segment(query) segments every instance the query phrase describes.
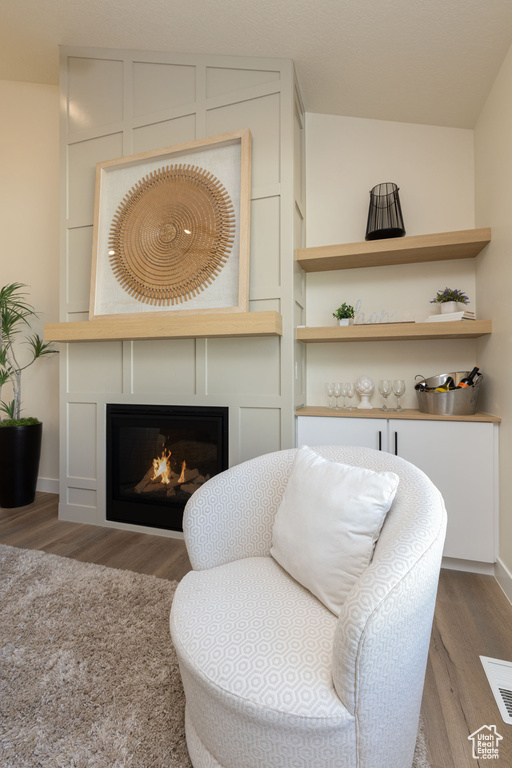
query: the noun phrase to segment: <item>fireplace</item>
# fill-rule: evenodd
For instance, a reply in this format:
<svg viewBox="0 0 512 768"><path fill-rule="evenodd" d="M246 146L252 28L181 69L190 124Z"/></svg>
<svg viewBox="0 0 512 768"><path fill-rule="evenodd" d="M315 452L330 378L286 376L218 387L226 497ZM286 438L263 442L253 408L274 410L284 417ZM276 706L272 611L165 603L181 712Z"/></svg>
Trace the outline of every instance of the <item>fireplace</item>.
<svg viewBox="0 0 512 768"><path fill-rule="evenodd" d="M133 405L107 404L106 423L107 483L106 516L108 520L181 531L183 511L186 503L193 493L211 477L228 468L228 407Z"/></svg>

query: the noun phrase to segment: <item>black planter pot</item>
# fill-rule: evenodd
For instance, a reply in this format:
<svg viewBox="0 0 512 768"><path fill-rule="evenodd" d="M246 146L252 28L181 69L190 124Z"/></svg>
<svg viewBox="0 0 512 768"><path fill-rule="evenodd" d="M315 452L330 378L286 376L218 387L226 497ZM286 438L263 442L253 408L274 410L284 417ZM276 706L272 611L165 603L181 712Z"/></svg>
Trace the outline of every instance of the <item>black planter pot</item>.
<svg viewBox="0 0 512 768"><path fill-rule="evenodd" d="M0 507L9 508L23 506L34 502L39 465L42 434L42 422L29 425L0 427Z"/></svg>

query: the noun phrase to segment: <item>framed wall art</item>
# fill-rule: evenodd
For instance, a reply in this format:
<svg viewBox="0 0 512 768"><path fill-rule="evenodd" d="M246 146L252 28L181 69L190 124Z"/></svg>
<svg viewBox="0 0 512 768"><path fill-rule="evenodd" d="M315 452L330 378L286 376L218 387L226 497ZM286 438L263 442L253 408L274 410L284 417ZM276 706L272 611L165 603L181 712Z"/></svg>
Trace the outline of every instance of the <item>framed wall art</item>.
<svg viewBox="0 0 512 768"><path fill-rule="evenodd" d="M99 163L96 168L96 177L90 307L90 318L149 313L248 312L250 220L251 135L249 129Z"/></svg>

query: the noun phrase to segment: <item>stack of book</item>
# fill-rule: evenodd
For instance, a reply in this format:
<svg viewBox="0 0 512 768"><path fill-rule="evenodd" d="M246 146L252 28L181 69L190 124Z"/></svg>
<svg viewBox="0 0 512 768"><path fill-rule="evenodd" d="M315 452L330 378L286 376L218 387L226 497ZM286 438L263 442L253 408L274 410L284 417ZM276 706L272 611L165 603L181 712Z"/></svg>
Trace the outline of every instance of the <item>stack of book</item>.
<svg viewBox="0 0 512 768"><path fill-rule="evenodd" d="M476 319L474 311L464 310L460 311L449 313L431 315L427 318L425 322L445 322L449 321L470 320L474 320Z"/></svg>

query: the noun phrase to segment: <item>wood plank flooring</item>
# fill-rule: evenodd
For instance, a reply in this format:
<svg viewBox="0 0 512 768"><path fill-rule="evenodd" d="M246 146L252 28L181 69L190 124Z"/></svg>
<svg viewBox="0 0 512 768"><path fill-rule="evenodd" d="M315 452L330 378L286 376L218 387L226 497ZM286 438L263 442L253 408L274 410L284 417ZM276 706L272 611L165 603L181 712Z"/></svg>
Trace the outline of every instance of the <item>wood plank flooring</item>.
<svg viewBox="0 0 512 768"><path fill-rule="evenodd" d="M14 509L0 508L0 543L28 549L35 549L81 561L152 575L170 580L180 580L191 568L183 541L164 537L58 520L58 495L37 492L34 504Z"/></svg>
<svg viewBox="0 0 512 768"><path fill-rule="evenodd" d="M503 723L478 656L484 655L512 661L512 607L493 577L443 570L441 574L430 649L422 708L431 768L484 768L490 761L473 759L469 735L484 725L495 725L502 738L498 765L512 766L512 726ZM171 580L180 580L191 567L182 541L158 536L60 521L57 514L58 496L51 494L38 493L32 505L15 509L0 509L0 543L23 548L36 549L82 561L153 575Z"/></svg>
<svg viewBox="0 0 512 768"><path fill-rule="evenodd" d="M499 746L499 765L512 767L512 726L503 723L479 658L482 655L512 661L512 607L493 577L443 570L440 578L423 700L423 712L432 768L464 768L488 765L490 760L477 760L472 757L472 748L468 736L484 725L496 725L497 731L503 738Z"/></svg>

